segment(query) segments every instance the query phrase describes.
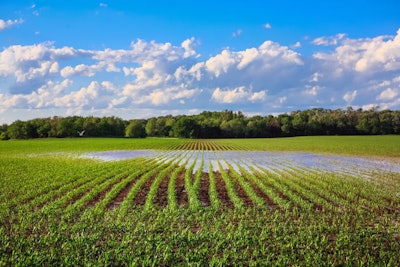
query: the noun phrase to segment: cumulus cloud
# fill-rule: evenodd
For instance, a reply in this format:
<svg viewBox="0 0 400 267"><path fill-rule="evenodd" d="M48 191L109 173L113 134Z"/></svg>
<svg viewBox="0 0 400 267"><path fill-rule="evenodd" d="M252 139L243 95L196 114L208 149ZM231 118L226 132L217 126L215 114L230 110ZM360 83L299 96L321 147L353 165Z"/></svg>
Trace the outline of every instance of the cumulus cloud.
<svg viewBox="0 0 400 267"><path fill-rule="evenodd" d="M235 53L229 52L231 51L224 49L219 55L212 57L208 60L205 63L206 69L214 74L217 78L223 73L227 73L228 69L235 64L236 59L235 58Z"/></svg>
<svg viewBox="0 0 400 267"><path fill-rule="evenodd" d="M96 73L104 71L109 72L118 72L121 70L118 68L113 64L108 64L104 62L99 62L98 64L90 65L81 64L74 66L76 67L67 66L63 68L60 72L61 76L65 78L69 76L75 75L82 76L92 77L97 74Z"/></svg>
<svg viewBox="0 0 400 267"><path fill-rule="evenodd" d="M295 44L291 45L292 50L293 49L300 48L302 46L300 42L298 40Z"/></svg>
<svg viewBox="0 0 400 267"><path fill-rule="evenodd" d="M267 92L265 90L263 91L252 93L251 89L247 89L243 86L242 86L229 90L230 89L224 90L219 89L221 88L217 88L213 91L212 95L212 99L217 102L220 103L233 103L249 101L255 102L256 101L261 101L265 99L266 97Z"/></svg>
<svg viewBox="0 0 400 267"><path fill-rule="evenodd" d="M194 56L197 57L201 56L199 55L198 55L195 49L195 48L197 44L194 37L187 39L181 43L181 46L184 50L183 57L186 58Z"/></svg>
<svg viewBox="0 0 400 267"><path fill-rule="evenodd" d="M8 20L4 20L0 19L0 31L18 24L22 24L24 22L23 19Z"/></svg>
<svg viewBox="0 0 400 267"><path fill-rule="evenodd" d="M377 100L387 101L390 100L394 99L397 95L398 97L398 92L395 90L391 88L387 88L387 89L381 92L377 98Z"/></svg>
<svg viewBox="0 0 400 267"><path fill-rule="evenodd" d="M379 36L374 38L346 39L342 40L340 45L331 53L315 53L313 57L322 61L326 64L336 68L345 71L346 69L358 72L372 72L393 71L400 70L400 29L399 29L396 36Z"/></svg>
<svg viewBox="0 0 400 267"><path fill-rule="evenodd" d="M285 46L282 46L277 43L270 41L266 41L257 48L250 48L243 51L239 51L235 52L225 48L221 53L208 59L205 63L206 70L217 78L225 74L237 76L237 70L242 71L241 75L254 78L258 75L264 75L271 71L275 71L279 72L284 71L283 67L287 67L300 65L304 64L299 54Z"/></svg>
<svg viewBox="0 0 400 267"><path fill-rule="evenodd" d="M17 45L11 46L3 50L0 54L0 77L14 77L16 82L16 83L10 86L10 91L15 94L22 93L28 93L36 90L58 72L59 68L59 62L75 58L90 56L91 52L90 51L78 50L68 47L56 48L50 43L41 43L43 44L25 46Z"/></svg>
<svg viewBox="0 0 400 267"><path fill-rule="evenodd" d="M334 45L334 47L324 47L321 52L316 52L311 56L304 56L288 47L267 39L258 46L237 50L226 48L211 56L201 57L197 50L199 43L195 38L189 38L177 44L139 40L133 41L128 49L85 50L72 47L55 47L53 43L44 43L33 45L16 45L7 47L0 51L0 112L15 109L56 109L75 114L102 110L112 115L114 111L146 109L168 110L172 108L176 111L194 109L214 109L216 102L220 108L228 108L239 103L243 109L259 110L266 112L311 108L328 102L329 106L342 107L353 104L356 100L359 106L375 105L391 108L400 108L400 78L398 74L400 69L400 31L394 36L379 36L372 38L351 39L343 34L314 40L315 45Z"/></svg>

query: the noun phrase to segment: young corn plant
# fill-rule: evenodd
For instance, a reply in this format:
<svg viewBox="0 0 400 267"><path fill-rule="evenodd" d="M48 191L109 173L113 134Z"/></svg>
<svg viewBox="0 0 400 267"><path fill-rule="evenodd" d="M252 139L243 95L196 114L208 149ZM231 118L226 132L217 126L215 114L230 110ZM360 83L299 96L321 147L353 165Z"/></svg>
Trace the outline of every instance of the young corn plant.
<svg viewBox="0 0 400 267"><path fill-rule="evenodd" d="M217 190L216 185L216 179L214 174L213 167L211 161L209 163L209 178L210 182L209 187L209 195L211 206L214 210L218 210L220 208L221 204L220 200L219 199Z"/></svg>
<svg viewBox="0 0 400 267"><path fill-rule="evenodd" d="M179 164L179 162L183 159L175 159L177 160L173 162L175 163L171 163L168 167L163 170L161 170L155 179L149 190L144 207L145 210L149 210L153 208L154 207L153 202L160 184L163 179L168 179L167 175L171 173L172 169L176 168Z"/></svg>
<svg viewBox="0 0 400 267"><path fill-rule="evenodd" d="M247 183L241 174L237 172L234 168L229 162L225 160L225 162L229 168L229 172L234 180L235 178L238 183L240 187L241 186L252 201L255 204L259 207L261 207L265 206L265 202L258 196L256 194L249 183Z"/></svg>
<svg viewBox="0 0 400 267"><path fill-rule="evenodd" d="M235 191L233 182L232 182L231 178L228 174L224 169L219 160L218 162L219 170L221 174L222 179L223 179L226 186L227 193L235 208L241 209L242 208L245 206L242 199L237 195Z"/></svg>
<svg viewBox="0 0 400 267"><path fill-rule="evenodd" d="M194 160L190 167L186 170L185 175L185 189L187 193L189 202L189 208L193 210L197 210L197 209L201 208L201 203L197 197L197 195L194 189L192 181L192 176L195 165L198 158L198 152L196 152L196 155Z"/></svg>

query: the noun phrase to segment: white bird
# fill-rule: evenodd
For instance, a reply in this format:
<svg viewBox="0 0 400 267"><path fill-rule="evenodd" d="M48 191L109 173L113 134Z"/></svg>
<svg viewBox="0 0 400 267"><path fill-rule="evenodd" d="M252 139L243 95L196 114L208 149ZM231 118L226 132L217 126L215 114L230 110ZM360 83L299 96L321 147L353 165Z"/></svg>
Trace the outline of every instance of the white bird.
<svg viewBox="0 0 400 267"><path fill-rule="evenodd" d="M78 131L76 132L80 135L78 136L83 136L85 132L85 130L81 131L82 132Z"/></svg>

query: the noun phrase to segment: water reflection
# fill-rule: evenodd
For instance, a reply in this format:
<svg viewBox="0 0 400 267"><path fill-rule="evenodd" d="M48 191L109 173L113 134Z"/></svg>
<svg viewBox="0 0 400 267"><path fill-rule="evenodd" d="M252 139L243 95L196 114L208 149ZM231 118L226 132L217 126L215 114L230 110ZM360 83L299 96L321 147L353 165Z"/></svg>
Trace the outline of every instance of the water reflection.
<svg viewBox="0 0 400 267"><path fill-rule="evenodd" d="M194 164L193 172L195 172L202 166L203 172L209 172L210 165L213 171L219 171L219 164L223 169L228 169L229 165L237 171L240 172L239 166L249 171L253 168L257 169L260 167L272 172L277 172L293 168L302 168L306 169L339 173L357 176L371 176L373 172L382 171L400 173L400 164L388 160L334 155L323 155L310 153L296 152L273 152L239 151L203 151L171 150L167 151L149 150L125 150L121 151L112 151L87 153L82 156L106 161L123 160L142 157L151 158L155 158L161 162L174 162L179 161L180 165L186 163L186 169Z"/></svg>

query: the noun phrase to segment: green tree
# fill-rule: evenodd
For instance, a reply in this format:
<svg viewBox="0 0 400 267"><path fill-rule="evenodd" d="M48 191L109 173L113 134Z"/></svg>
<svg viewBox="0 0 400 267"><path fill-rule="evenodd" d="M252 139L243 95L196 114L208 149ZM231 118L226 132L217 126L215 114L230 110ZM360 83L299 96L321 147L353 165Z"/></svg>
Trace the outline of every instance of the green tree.
<svg viewBox="0 0 400 267"><path fill-rule="evenodd" d="M142 138L146 137L145 125L145 121L143 120L131 120L127 126L125 130L125 136L127 137L138 138Z"/></svg>
<svg viewBox="0 0 400 267"><path fill-rule="evenodd" d="M23 121L19 120L18 120L14 122L7 128L7 136L12 139L26 139L28 138L27 131L27 123Z"/></svg>
<svg viewBox="0 0 400 267"><path fill-rule="evenodd" d="M287 114L282 114L278 116L278 120L280 123L281 127L281 131L284 136L288 136L293 135L293 126L291 120L291 116Z"/></svg>
<svg viewBox="0 0 400 267"><path fill-rule="evenodd" d="M7 131L8 125L6 124L2 124L4 125L0 126L0 140L8 140L9 138L8 133L7 135Z"/></svg>
<svg viewBox="0 0 400 267"><path fill-rule="evenodd" d="M152 118L148 120L145 126L145 131L147 136L158 136L158 132L159 130L157 126L157 118Z"/></svg>
<svg viewBox="0 0 400 267"><path fill-rule="evenodd" d="M199 135L199 126L196 121L195 119L189 117L183 116L176 121L172 127L171 132L173 137L188 138L197 138Z"/></svg>

